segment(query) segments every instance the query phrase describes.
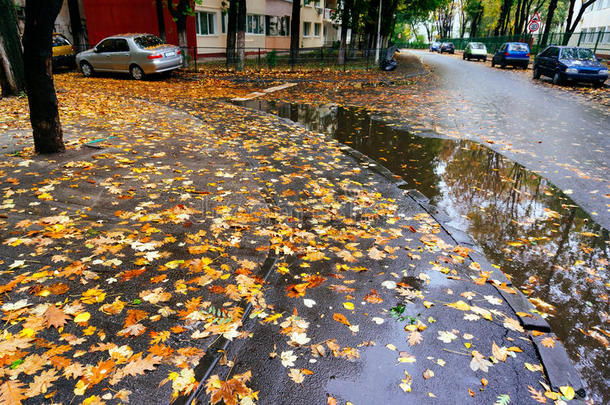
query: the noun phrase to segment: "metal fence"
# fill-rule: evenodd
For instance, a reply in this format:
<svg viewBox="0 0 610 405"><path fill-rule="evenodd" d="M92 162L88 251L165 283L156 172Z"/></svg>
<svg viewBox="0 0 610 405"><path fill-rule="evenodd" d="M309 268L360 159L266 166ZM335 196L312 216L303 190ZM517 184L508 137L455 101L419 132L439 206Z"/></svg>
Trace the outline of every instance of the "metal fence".
<svg viewBox="0 0 610 405"><path fill-rule="evenodd" d="M299 48L294 56L288 48L244 48L244 68L259 70L267 69L280 70L293 70L299 68L322 69L327 68L344 69L369 69L375 67L376 49L347 49L343 63L339 61L339 50L334 47L320 47L316 48ZM182 49L184 57L184 67L195 71L204 68L218 68L235 69L237 65L236 57L226 57L226 48L200 47L187 47ZM385 56L387 50L380 50L380 59Z"/></svg>
<svg viewBox="0 0 610 405"><path fill-rule="evenodd" d="M532 54L536 54L544 48L545 44L542 43L543 36L540 32L535 34L529 34L489 37L459 38L451 38L440 40L442 42L452 42L457 50L463 50L468 42L480 42L485 44L489 53L494 53L504 42L519 42L528 43ZM584 47L592 49L598 55L610 57L610 31L597 31L588 30L576 33L572 33L567 45ZM550 33L546 41L546 45L556 45L563 44L565 35L562 31L555 33ZM404 47L416 49L427 49L430 45L426 43L406 43Z"/></svg>

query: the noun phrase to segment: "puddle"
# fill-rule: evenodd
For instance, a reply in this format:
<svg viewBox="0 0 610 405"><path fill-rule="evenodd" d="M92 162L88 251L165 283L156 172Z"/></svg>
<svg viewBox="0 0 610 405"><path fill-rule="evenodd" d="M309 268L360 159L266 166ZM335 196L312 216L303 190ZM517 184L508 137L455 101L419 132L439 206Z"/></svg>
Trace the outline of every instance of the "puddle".
<svg viewBox="0 0 610 405"><path fill-rule="evenodd" d="M419 136L396 124L383 122L368 114L366 110L329 105L317 106L270 102L263 100L251 100L240 105L271 113L300 123L309 129L327 134L378 161L425 195L452 218L454 228L466 230L482 248L490 261L500 266L530 298L539 298L555 307L554 316L548 319L553 331L559 336L586 382L593 400L600 403L610 403L610 395L607 390L606 372L610 357L608 349L610 313L608 301L610 280L607 270L610 242L608 231L597 224L569 198L545 179L501 155L472 141L445 139Z"/></svg>

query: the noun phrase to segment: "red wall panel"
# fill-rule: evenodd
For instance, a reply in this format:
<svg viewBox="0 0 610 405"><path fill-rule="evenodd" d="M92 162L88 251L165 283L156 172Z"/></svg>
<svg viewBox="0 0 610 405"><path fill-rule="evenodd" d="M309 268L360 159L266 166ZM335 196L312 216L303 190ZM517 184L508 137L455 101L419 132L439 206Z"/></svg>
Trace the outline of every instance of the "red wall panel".
<svg viewBox="0 0 610 405"><path fill-rule="evenodd" d="M156 11L154 0L83 0L84 9L90 43L92 47L105 37L123 33L134 33L139 32L159 35ZM178 44L176 25L166 9L164 15L167 43ZM187 34L189 46L194 46L196 41L194 17L189 17L187 23Z"/></svg>

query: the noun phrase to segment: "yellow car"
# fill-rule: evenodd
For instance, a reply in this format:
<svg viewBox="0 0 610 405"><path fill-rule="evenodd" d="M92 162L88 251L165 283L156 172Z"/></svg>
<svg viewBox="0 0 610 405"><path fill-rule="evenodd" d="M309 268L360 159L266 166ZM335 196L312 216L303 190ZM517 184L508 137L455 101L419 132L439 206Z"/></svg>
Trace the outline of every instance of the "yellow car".
<svg viewBox="0 0 610 405"><path fill-rule="evenodd" d="M75 58L74 49L69 40L63 35L58 33L54 33L53 37L52 60L53 68L64 66L70 68L75 68Z"/></svg>

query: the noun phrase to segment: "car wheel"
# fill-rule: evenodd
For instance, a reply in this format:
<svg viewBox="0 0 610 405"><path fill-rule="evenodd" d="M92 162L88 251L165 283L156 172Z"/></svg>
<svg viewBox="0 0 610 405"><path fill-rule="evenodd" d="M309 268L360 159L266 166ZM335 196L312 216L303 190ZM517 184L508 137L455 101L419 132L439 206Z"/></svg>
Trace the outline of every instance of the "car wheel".
<svg viewBox="0 0 610 405"><path fill-rule="evenodd" d="M88 63L88 62L84 61L80 63L81 69L81 70L84 77L90 77L93 75L94 71L93 67Z"/></svg>
<svg viewBox="0 0 610 405"><path fill-rule="evenodd" d="M533 70L533 79L540 79L540 75L541 77L538 67L535 66Z"/></svg>
<svg viewBox="0 0 610 405"><path fill-rule="evenodd" d="M495 67L495 62L493 58L491 61L491 66L494 67Z"/></svg>
<svg viewBox="0 0 610 405"><path fill-rule="evenodd" d="M554 75L552 80L553 84L557 85L561 85L563 82L563 78L559 71L554 74Z"/></svg>
<svg viewBox="0 0 610 405"><path fill-rule="evenodd" d="M500 68L503 69L507 68L506 67L506 63L505 62L501 62L500 64Z"/></svg>
<svg viewBox="0 0 610 405"><path fill-rule="evenodd" d="M137 80L142 80L144 77L144 72L140 67L136 65L132 65L130 68L130 75L132 79Z"/></svg>
<svg viewBox="0 0 610 405"><path fill-rule="evenodd" d="M487 60L487 59L485 56L483 59L482 59L485 64Z"/></svg>
<svg viewBox="0 0 610 405"><path fill-rule="evenodd" d="M466 54L463 54L463 60L464 60L468 59L466 58Z"/></svg>

